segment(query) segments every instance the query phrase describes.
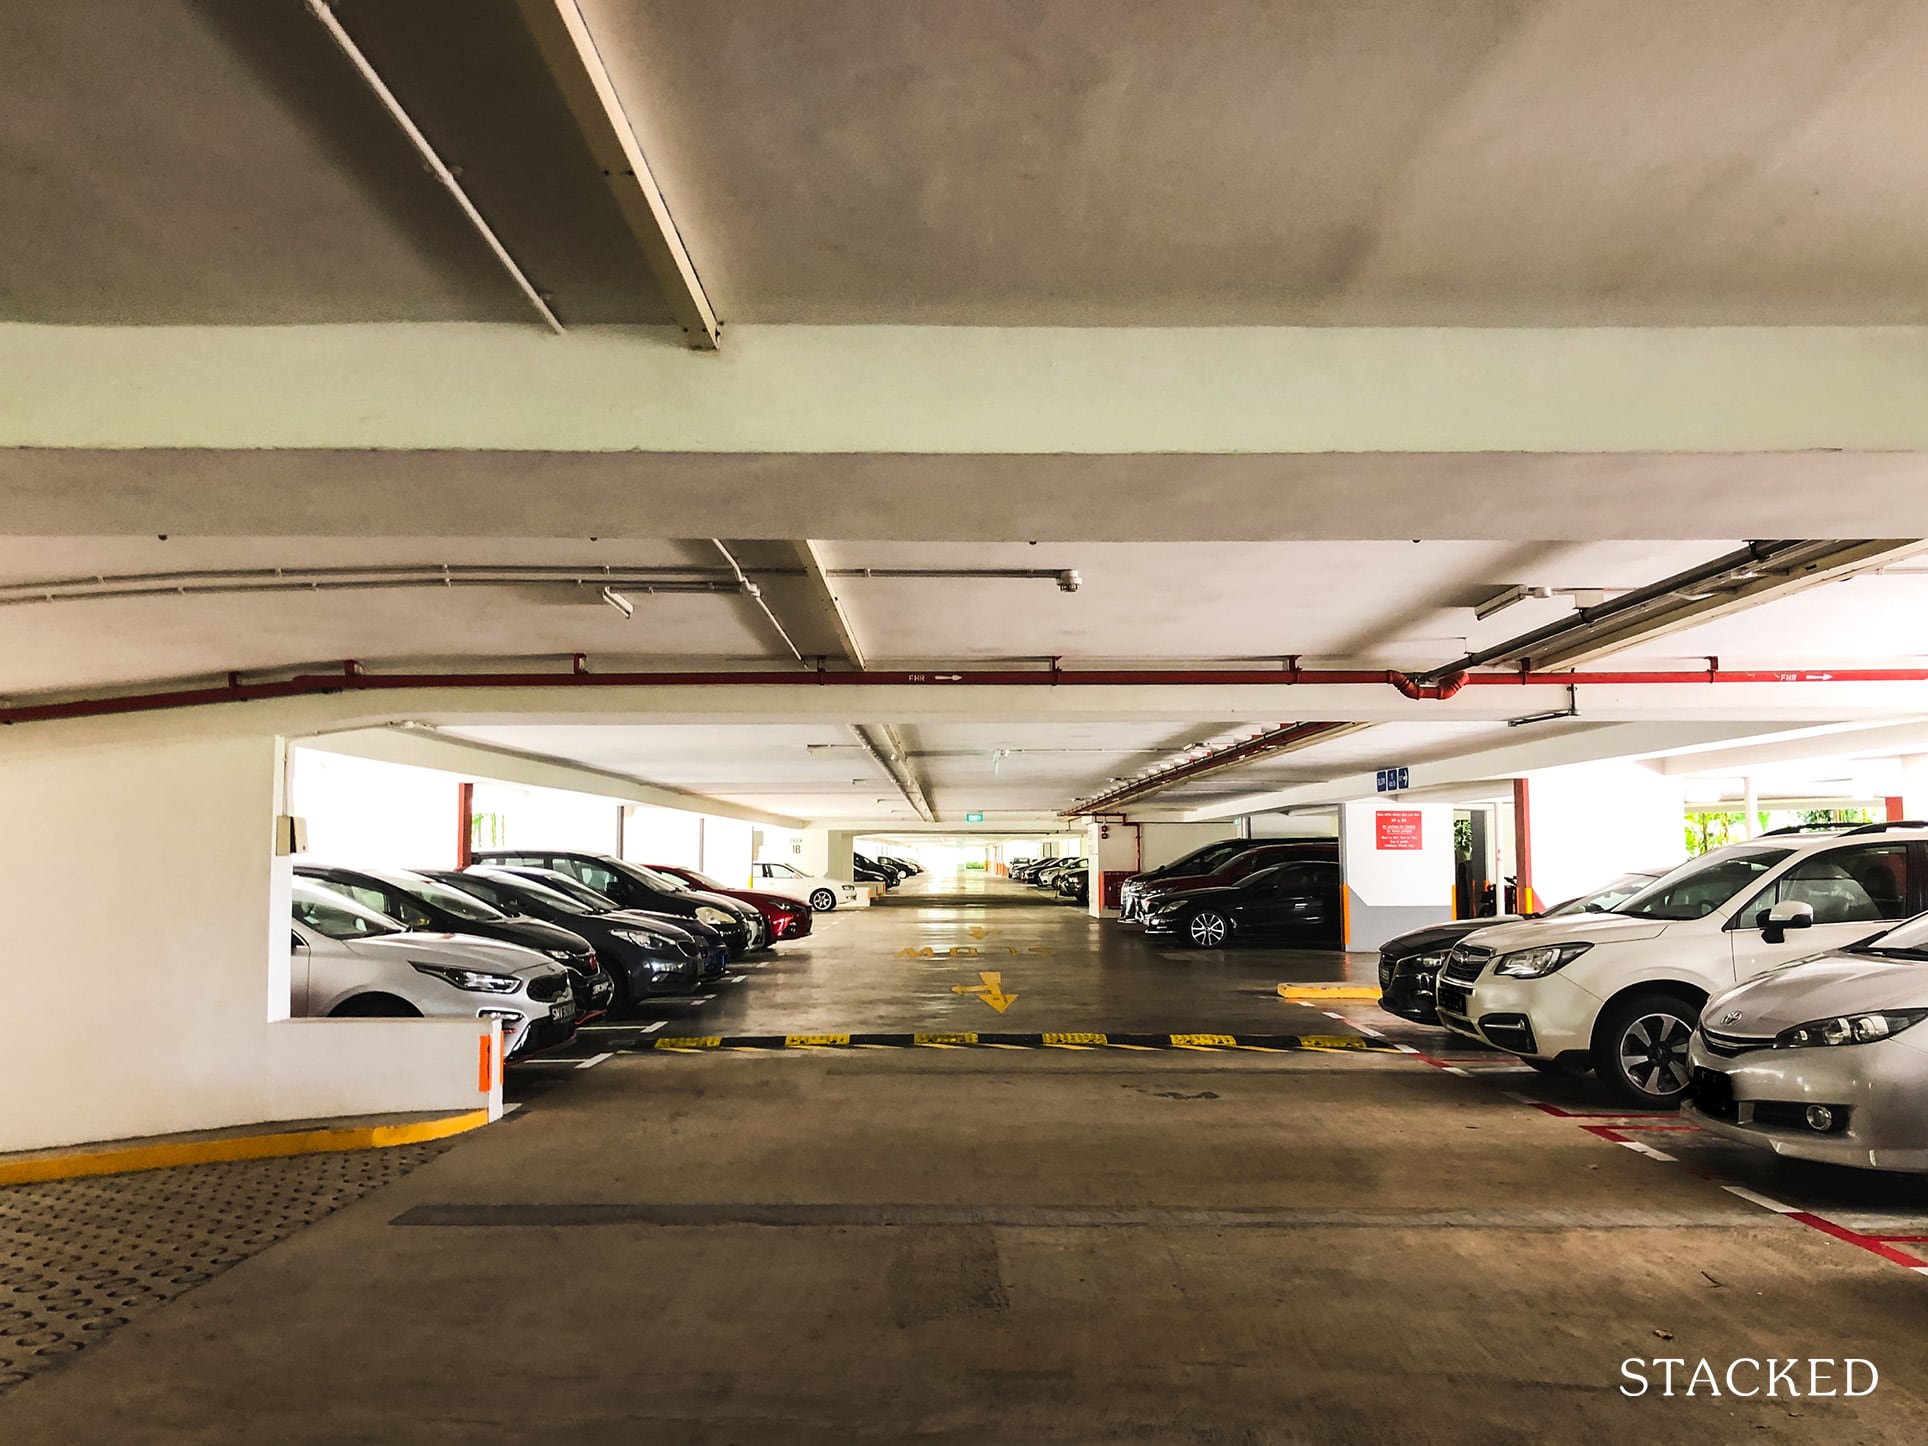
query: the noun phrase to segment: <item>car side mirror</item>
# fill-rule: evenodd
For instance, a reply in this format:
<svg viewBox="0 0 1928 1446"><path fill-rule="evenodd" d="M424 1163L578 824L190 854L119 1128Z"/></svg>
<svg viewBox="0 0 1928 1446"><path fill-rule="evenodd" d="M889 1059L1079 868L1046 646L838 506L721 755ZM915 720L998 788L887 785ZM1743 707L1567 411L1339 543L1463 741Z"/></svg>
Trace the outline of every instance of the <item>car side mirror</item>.
<svg viewBox="0 0 1928 1446"><path fill-rule="evenodd" d="M1762 922L1764 942L1779 944L1785 942L1786 930L1811 928L1814 923L1814 912L1812 906L1806 902L1788 900L1775 904L1762 916L1757 916L1757 922Z"/></svg>

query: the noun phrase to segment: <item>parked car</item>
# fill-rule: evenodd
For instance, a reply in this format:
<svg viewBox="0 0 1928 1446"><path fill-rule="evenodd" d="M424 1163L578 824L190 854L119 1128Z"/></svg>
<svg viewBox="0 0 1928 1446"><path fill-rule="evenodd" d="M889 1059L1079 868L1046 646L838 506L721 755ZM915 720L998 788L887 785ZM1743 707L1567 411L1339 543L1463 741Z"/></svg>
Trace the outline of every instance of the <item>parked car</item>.
<svg viewBox="0 0 1928 1446"><path fill-rule="evenodd" d="M857 877L862 878L862 870L868 870L881 876L887 887L895 887L907 875L894 864L872 857L853 853L853 864L859 872Z"/></svg>
<svg viewBox="0 0 1928 1446"><path fill-rule="evenodd" d="M906 876L915 876L925 872L924 867L913 860L897 856L880 856L880 861L897 866Z"/></svg>
<svg viewBox="0 0 1928 1446"><path fill-rule="evenodd" d="M1143 919L1165 899L1179 893L1236 884L1251 874L1287 862L1310 861L1338 861L1337 839L1301 839L1256 842L1248 841L1243 849L1220 860L1215 867L1206 872L1168 876L1142 888L1136 895L1139 915Z"/></svg>
<svg viewBox="0 0 1928 1446"><path fill-rule="evenodd" d="M752 879L765 891L806 902L815 912L829 912L840 905L853 906L858 902L858 891L855 883L822 876L809 875L784 862L760 862L752 865Z"/></svg>
<svg viewBox="0 0 1928 1446"><path fill-rule="evenodd" d="M1088 862L1083 857L1054 860L1044 868L1033 873L1029 881L1034 886L1049 890L1053 888L1058 877L1068 871L1088 869Z"/></svg>
<svg viewBox="0 0 1928 1446"><path fill-rule="evenodd" d="M1711 1133L1787 1157L1879 1170L1928 1172L1928 1029L1917 1028L1928 1018L1928 915L1841 950L1757 976L1711 998L1689 1048L1690 1084L1682 1115Z"/></svg>
<svg viewBox="0 0 1928 1446"><path fill-rule="evenodd" d="M404 870L364 869L302 863L295 868L296 875L342 894L412 930L487 938L531 948L564 966L576 976L575 992L587 1019L605 1012L614 994L614 983L602 969L593 947L582 936L535 918L512 916L433 879Z"/></svg>
<svg viewBox="0 0 1928 1446"><path fill-rule="evenodd" d="M1212 874L1223 864L1258 845L1262 840L1236 838L1212 842L1160 867L1138 873L1122 884L1120 900L1120 921L1129 922L1139 918L1142 893L1168 879L1179 877L1200 877Z"/></svg>
<svg viewBox="0 0 1928 1446"><path fill-rule="evenodd" d="M694 919L721 932L732 960L767 946L769 934L761 913L751 906L723 896L697 890L636 864L599 853L563 850L517 849L476 851L473 861L552 869L568 874L625 908Z"/></svg>
<svg viewBox="0 0 1928 1446"><path fill-rule="evenodd" d="M750 905L762 914L772 942L804 937L812 933L812 911L809 905L775 892L740 889L726 886L695 870L676 865L649 864L653 871L675 879L692 888L718 894Z"/></svg>
<svg viewBox="0 0 1928 1446"><path fill-rule="evenodd" d="M1709 997L1779 965L1856 942L1928 907L1928 826L1876 824L1850 828L1778 830L1750 842L1715 849L1674 869L1609 912L1530 920L1486 930L1454 946L1437 980L1436 1007L1441 1024L1549 1070L1588 1068L1618 1100L1643 1108L1664 1108L1679 1101L1689 1081L1688 1044L1695 1024Z"/></svg>
<svg viewBox="0 0 1928 1446"><path fill-rule="evenodd" d="M569 1043L582 1017L567 968L523 946L456 934L416 932L319 883L297 878L293 885L291 932L290 1013L298 1017L400 1018L427 1017L500 1020L505 1060Z"/></svg>
<svg viewBox="0 0 1928 1446"><path fill-rule="evenodd" d="M1155 896L1144 919L1147 936L1174 935L1197 947L1218 948L1244 938L1262 935L1287 935L1308 943L1334 938L1340 919L1341 872L1337 861L1301 860L1284 863L1243 876L1238 882Z"/></svg>
<svg viewBox="0 0 1928 1446"><path fill-rule="evenodd" d="M423 871L425 875L469 894L504 913L543 920L582 936L593 946L615 988L608 1008L619 1011L649 998L686 995L698 988L703 974L702 954L686 936L680 943L655 921L646 922L610 909L600 910L551 888L509 872L484 866L464 871Z"/></svg>
<svg viewBox="0 0 1928 1446"><path fill-rule="evenodd" d="M702 979L716 979L727 972L729 955L723 934L716 929L690 917L621 907L616 901L590 888L572 875L556 870L516 865L474 864L471 869L490 869L522 878L564 895L600 914L627 921L668 937L699 965Z"/></svg>
<svg viewBox="0 0 1928 1446"><path fill-rule="evenodd" d="M1089 895L1089 869L1072 869L1059 873L1053 885L1054 892L1065 901L1081 905L1087 903Z"/></svg>
<svg viewBox="0 0 1928 1446"><path fill-rule="evenodd" d="M1453 944L1477 931L1526 918L1549 918L1587 912L1606 912L1658 878L1663 869L1625 873L1604 887L1533 915L1504 915L1455 920L1423 927L1393 938L1381 946L1378 973L1381 992L1380 1009L1423 1025L1438 1023L1434 1002L1436 978Z"/></svg>
<svg viewBox="0 0 1928 1446"><path fill-rule="evenodd" d="M887 890L895 883L892 875L879 867L866 861L859 856L853 855L853 879L858 883L872 883L880 886L880 890Z"/></svg>

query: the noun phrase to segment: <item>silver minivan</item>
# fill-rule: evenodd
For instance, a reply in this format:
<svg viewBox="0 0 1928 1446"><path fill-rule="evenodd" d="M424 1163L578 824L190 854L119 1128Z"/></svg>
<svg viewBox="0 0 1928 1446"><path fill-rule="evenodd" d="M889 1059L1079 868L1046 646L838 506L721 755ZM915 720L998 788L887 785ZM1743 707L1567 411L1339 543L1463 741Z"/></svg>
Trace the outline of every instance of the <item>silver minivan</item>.
<svg viewBox="0 0 1928 1446"><path fill-rule="evenodd" d="M291 1014L298 1017L387 1017L494 1018L501 1021L505 1059L567 1043L574 1035L582 1010L572 993L570 971L541 954L521 946L461 935L410 932L397 922L321 886L298 878L293 885L291 983Z"/></svg>

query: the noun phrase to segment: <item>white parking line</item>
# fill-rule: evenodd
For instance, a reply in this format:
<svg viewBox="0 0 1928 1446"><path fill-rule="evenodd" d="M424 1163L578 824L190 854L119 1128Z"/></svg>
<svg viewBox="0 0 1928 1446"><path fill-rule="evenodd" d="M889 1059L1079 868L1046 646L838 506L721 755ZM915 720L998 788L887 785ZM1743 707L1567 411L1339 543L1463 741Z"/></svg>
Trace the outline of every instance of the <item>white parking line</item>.
<svg viewBox="0 0 1928 1446"><path fill-rule="evenodd" d="M1743 1187L1735 1185L1722 1185L1723 1189L1730 1193L1773 1212L1783 1214L1795 1213L1795 1207L1782 1204Z"/></svg>
<svg viewBox="0 0 1928 1446"><path fill-rule="evenodd" d="M612 1057L612 1052L603 1052L579 1062L574 1066L579 1070L589 1069Z"/></svg>
<svg viewBox="0 0 1928 1446"><path fill-rule="evenodd" d="M639 1032L643 1034L648 1034L656 1032L662 1029L666 1021L659 1020L642 1027Z"/></svg>
<svg viewBox="0 0 1928 1446"><path fill-rule="evenodd" d="M1639 1142L1631 1140L1624 1140L1617 1142L1629 1149L1655 1159L1666 1162L1676 1162L1676 1157Z"/></svg>

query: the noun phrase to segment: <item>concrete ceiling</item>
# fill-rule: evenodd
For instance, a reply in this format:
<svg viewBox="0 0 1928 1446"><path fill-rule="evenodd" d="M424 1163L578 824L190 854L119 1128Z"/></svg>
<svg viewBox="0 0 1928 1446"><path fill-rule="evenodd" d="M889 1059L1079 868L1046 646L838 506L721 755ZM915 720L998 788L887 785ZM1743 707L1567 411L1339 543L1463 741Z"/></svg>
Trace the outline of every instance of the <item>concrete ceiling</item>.
<svg viewBox="0 0 1928 1446"><path fill-rule="evenodd" d="M1370 0L1159 0L904 6L861 0L693 5L672 0L584 0L582 10L707 289L727 322L1312 324L1881 323L1928 320L1928 135L1914 114L1928 49L1928 14L1910 3L1780 0L1746 3ZM523 320L525 305L297 0L97 0L87 5L12 6L0 21L0 178L11 220L0 242L0 317L61 322ZM509 0L340 0L336 11L527 270L569 322L659 322L667 314Z"/></svg>

